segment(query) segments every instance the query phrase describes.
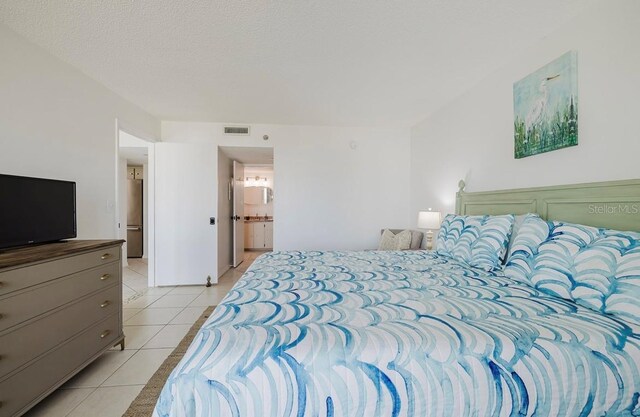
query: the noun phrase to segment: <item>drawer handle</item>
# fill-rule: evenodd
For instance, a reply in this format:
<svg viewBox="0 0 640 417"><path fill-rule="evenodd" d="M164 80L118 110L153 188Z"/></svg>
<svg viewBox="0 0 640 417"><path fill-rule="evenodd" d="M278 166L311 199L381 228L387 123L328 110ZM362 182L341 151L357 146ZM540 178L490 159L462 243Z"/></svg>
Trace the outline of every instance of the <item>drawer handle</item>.
<svg viewBox="0 0 640 417"><path fill-rule="evenodd" d="M109 300L107 300L100 304L101 309L102 308L104 308L110 305L111 304Z"/></svg>
<svg viewBox="0 0 640 417"><path fill-rule="evenodd" d="M111 332L109 330L105 330L105 331L101 333L100 338L102 339L108 336Z"/></svg>
<svg viewBox="0 0 640 417"><path fill-rule="evenodd" d="M106 253L101 256L102 261L103 260L105 260L111 258L112 255L110 253Z"/></svg>
<svg viewBox="0 0 640 417"><path fill-rule="evenodd" d="M101 280L103 281L108 279L112 276L109 274L105 274L101 276L100 279Z"/></svg>

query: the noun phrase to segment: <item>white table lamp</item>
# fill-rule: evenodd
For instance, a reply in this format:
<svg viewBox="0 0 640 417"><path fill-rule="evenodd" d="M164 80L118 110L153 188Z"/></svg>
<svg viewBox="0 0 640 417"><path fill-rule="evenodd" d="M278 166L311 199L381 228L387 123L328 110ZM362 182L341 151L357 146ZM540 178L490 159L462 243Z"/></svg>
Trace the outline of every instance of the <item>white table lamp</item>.
<svg viewBox="0 0 640 417"><path fill-rule="evenodd" d="M418 223L417 227L421 229L427 229L426 238L427 236L427 249L432 249L433 239L433 229L439 229L441 222L441 212L432 211L429 208L429 211L420 211L418 217Z"/></svg>

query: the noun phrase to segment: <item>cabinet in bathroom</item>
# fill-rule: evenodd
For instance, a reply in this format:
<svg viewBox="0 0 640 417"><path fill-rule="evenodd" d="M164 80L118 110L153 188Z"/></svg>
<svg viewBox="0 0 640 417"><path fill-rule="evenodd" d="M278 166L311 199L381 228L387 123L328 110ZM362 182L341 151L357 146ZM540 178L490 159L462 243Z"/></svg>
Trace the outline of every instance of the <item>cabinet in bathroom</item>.
<svg viewBox="0 0 640 417"><path fill-rule="evenodd" d="M264 234L264 238L265 248L272 249L273 247L273 222L266 222L265 225Z"/></svg>
<svg viewBox="0 0 640 417"><path fill-rule="evenodd" d="M273 249L273 222L245 222L245 248L250 249Z"/></svg>
<svg viewBox="0 0 640 417"><path fill-rule="evenodd" d="M244 229L244 241L245 249L248 249L253 248L254 244L253 236L253 223L245 222Z"/></svg>

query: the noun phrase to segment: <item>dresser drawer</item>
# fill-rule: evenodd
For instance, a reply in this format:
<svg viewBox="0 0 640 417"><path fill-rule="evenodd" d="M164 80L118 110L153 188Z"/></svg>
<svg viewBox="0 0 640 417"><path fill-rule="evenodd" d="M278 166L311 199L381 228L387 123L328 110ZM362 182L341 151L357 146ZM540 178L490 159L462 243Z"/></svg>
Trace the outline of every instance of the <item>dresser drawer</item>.
<svg viewBox="0 0 640 417"><path fill-rule="evenodd" d="M121 291L118 286L114 286L99 293L69 305L65 308L45 316L38 320L17 328L0 336L0 378L8 374L33 359L53 348L97 322L115 314L120 314L120 305Z"/></svg>
<svg viewBox="0 0 640 417"><path fill-rule="evenodd" d="M113 262L120 259L120 245L100 249L82 254L41 263L25 267L6 270L0 272L0 296L22 289L39 284L43 282L61 277L87 269Z"/></svg>
<svg viewBox="0 0 640 417"><path fill-rule="evenodd" d="M49 353L21 371L0 382L0 417L7 417L15 415L20 411L24 411L25 406L31 406L35 401L40 400L42 396L60 385L97 354L111 346L122 337L121 333L119 315L114 315L95 325L75 338Z"/></svg>
<svg viewBox="0 0 640 417"><path fill-rule="evenodd" d="M41 285L35 286L14 295L9 295L4 298L0 297L0 332L39 315L96 291L116 285L120 282L120 262L112 262L112 263L53 280Z"/></svg>

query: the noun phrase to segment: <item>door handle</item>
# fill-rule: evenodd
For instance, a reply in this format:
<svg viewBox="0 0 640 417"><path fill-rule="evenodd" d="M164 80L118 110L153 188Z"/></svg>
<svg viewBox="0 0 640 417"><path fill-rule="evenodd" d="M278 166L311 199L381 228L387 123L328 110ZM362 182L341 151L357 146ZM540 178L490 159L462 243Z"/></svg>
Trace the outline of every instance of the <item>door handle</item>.
<svg viewBox="0 0 640 417"><path fill-rule="evenodd" d="M142 229L142 227L128 226L127 229L127 231L141 231Z"/></svg>

